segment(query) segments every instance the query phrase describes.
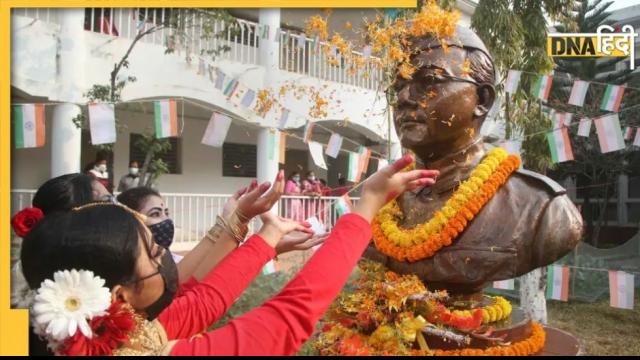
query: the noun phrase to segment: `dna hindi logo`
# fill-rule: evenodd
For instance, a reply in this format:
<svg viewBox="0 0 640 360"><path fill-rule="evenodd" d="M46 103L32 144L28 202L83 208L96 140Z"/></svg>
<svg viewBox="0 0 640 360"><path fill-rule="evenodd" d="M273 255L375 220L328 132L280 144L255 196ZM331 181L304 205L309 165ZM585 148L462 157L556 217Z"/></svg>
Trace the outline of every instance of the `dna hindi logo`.
<svg viewBox="0 0 640 360"><path fill-rule="evenodd" d="M632 25L625 25L620 28L614 28L608 25L602 25L597 28L597 33L557 33L549 34L547 38L547 54L551 57L629 57L631 70L635 69L635 39L638 35Z"/></svg>

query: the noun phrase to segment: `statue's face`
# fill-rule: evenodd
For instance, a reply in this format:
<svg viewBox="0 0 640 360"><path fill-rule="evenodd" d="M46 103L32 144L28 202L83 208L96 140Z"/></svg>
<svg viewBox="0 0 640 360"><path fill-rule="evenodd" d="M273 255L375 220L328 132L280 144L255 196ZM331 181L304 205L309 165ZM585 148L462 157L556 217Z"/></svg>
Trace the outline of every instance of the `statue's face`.
<svg viewBox="0 0 640 360"><path fill-rule="evenodd" d="M458 143L462 137L475 138L481 122L474 113L477 109L479 101L478 94L478 85L474 84L472 78L464 70L466 55L466 50L456 47L449 47L447 52L441 48L428 49L415 55L412 60L412 64L417 68L410 81L398 75L393 85L397 98L397 102L394 107L394 120L396 131L403 146L417 152L427 150L434 147L442 148ZM468 82L458 79L452 79L446 76L453 76L472 81Z"/></svg>

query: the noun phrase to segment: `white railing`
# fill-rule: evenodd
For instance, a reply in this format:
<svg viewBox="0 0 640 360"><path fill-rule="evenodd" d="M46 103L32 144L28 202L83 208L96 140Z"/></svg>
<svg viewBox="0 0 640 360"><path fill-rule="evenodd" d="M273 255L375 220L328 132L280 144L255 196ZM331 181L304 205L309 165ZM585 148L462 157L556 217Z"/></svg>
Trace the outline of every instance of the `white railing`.
<svg viewBox="0 0 640 360"><path fill-rule="evenodd" d="M257 65L259 53L258 48L261 37L259 30L259 24L236 18L236 23L230 26L222 20L208 20L205 9L199 12L183 9L152 9L94 8L85 10L85 30L113 37L132 39L142 30L157 25L161 28L143 38L141 42L165 46L171 37L175 34L175 30L161 25L168 24L170 18L178 18L186 25L184 43L177 45L175 51L198 55L225 47L229 50L221 53L217 59ZM299 33L289 32L279 32L280 69L321 79L355 86L377 91L379 82L382 78L382 70L370 61L365 61L363 66L356 66L357 62L362 62L363 55L355 51L351 59L339 58L332 60L329 56L330 45L324 41L317 47L310 40L303 46L298 46ZM22 8L13 10L13 14L31 18L50 23L60 24L61 18L59 9ZM211 34L222 34L222 36L203 39L204 33ZM274 36L276 29L270 29L270 36ZM192 59L197 65L198 59Z"/></svg>
<svg viewBox="0 0 640 360"><path fill-rule="evenodd" d="M163 193L163 197L175 225L176 229L172 251L185 251L190 249L203 238L206 232L215 224L216 216L222 213L223 206L231 195L224 194ZM338 218L335 206L337 197L324 197L318 198L283 196L279 205L279 216L303 220L315 215L330 231L335 224ZM36 190L11 189L11 215L22 209L31 205ZM254 219L250 225L250 233L255 232L260 225L259 219ZM353 198L353 203L357 203L358 198Z"/></svg>

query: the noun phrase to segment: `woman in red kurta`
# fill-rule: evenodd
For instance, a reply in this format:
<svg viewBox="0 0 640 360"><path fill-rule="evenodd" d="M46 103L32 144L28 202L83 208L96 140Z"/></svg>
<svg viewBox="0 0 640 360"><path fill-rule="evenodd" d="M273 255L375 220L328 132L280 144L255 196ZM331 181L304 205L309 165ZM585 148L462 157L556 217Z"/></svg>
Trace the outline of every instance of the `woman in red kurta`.
<svg viewBox="0 0 640 360"><path fill-rule="evenodd" d="M372 176L365 183L361 199L354 212L341 218L324 244L281 292L263 305L211 332L202 332L223 314L259 272L263 265L275 255L274 249L280 239L290 231L303 229L298 223L267 213L263 215L263 227L242 246L228 256L200 282L186 290L156 317L157 310L161 309L177 284L177 273L170 257L148 238L148 231L141 222L113 205L95 206L60 215L49 221L46 217L25 239L22 258L27 280L32 287L44 279L51 279L56 271L67 269L71 264L98 276L112 294L112 305L123 303L136 314L147 318L130 337L117 337L117 341L94 344L107 335L103 331L98 339L84 338L76 331L61 344L58 338L56 354L89 354L104 353L121 355L134 354L209 355L293 355L312 333L317 322L343 286L370 239L370 222L380 207L404 191L433 183L437 172L424 170L396 173L414 160L408 156ZM34 327L45 338L51 340L49 330L66 335L67 327L48 323L55 315L37 312L57 304L70 304L61 292L61 302L35 308ZM133 249L124 253L122 247L129 247L137 229L145 233L137 239L141 245L135 267L131 267L127 256ZM82 255L94 244L104 251L94 253L91 260ZM105 232L88 234L78 231L86 227ZM106 258L120 266L104 268ZM74 295L72 305L83 300ZM106 316L112 319L111 306ZM132 275L122 268L134 269ZM125 320L111 324L129 324ZM118 345L112 349L106 345Z"/></svg>

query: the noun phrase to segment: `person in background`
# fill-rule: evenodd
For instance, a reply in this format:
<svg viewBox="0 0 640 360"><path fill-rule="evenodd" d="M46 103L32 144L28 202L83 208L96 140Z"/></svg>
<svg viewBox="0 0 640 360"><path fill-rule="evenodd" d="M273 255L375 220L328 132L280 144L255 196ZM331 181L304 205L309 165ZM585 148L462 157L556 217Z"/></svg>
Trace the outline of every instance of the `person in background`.
<svg viewBox="0 0 640 360"><path fill-rule="evenodd" d="M92 168L86 173L97 181L101 183L104 187L106 189L110 192L112 191L112 187L109 181L109 174L107 170L107 159L98 159L94 164Z"/></svg>
<svg viewBox="0 0 640 360"><path fill-rule="evenodd" d="M139 186L139 166L138 161L132 160L129 165L128 174L124 175L120 180L117 188L118 192L123 192L130 189L135 188Z"/></svg>
<svg viewBox="0 0 640 360"><path fill-rule="evenodd" d="M323 179L320 179L321 187L321 192L322 196L330 196L331 194L331 188L327 185L327 181Z"/></svg>
<svg viewBox="0 0 640 360"><path fill-rule="evenodd" d="M350 188L347 184L346 178L342 177L341 176L338 180L338 187L334 188L331 192L331 196L341 196L349 192L349 188Z"/></svg>
<svg viewBox="0 0 640 360"><path fill-rule="evenodd" d="M301 199L286 199L286 212L284 217L292 219L296 221L300 221L304 220L304 212ZM289 177L287 182L285 186L285 196L294 196L298 197L302 195L301 177L299 172L293 172Z"/></svg>
<svg viewBox="0 0 640 360"><path fill-rule="evenodd" d="M304 212L305 210L305 219L316 216L324 225L323 214L320 213L323 209L320 203L321 203L322 190L320 182L313 171L308 171L306 175L306 179L302 182L302 193L303 195L311 197L310 199L305 199Z"/></svg>

